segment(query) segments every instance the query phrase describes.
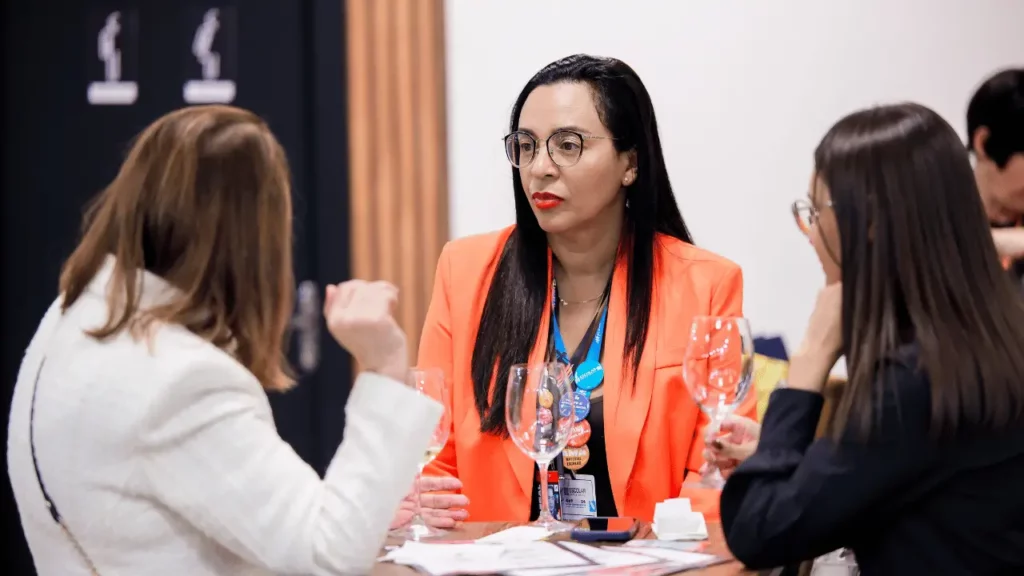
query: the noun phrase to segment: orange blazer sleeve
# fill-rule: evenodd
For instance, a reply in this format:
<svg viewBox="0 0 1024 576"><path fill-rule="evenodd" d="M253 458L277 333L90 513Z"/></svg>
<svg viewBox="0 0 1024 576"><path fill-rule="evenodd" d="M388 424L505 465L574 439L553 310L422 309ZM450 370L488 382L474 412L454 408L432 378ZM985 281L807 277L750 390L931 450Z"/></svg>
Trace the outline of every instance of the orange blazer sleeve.
<svg viewBox="0 0 1024 576"><path fill-rule="evenodd" d="M439 259L435 275L434 286L419 344L418 366L439 368L444 371L446 382L446 393L445 404L450 424L448 440L440 453L425 469L424 475L458 477L454 439L453 399L452 394L453 357L450 304L451 268L449 247L447 243Z"/></svg>

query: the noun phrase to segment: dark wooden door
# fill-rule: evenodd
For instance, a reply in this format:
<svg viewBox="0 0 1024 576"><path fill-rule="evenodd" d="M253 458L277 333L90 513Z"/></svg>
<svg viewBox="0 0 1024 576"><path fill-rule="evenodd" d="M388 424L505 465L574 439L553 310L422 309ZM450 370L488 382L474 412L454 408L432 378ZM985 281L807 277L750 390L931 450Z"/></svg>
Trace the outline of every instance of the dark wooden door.
<svg viewBox="0 0 1024 576"><path fill-rule="evenodd" d="M113 178L134 135L160 115L186 105L186 82L205 78L196 50L197 31L213 8L219 25L205 49L220 56L215 80L235 84L233 104L253 110L267 120L288 153L293 173L295 213L295 273L308 310L297 307L297 330L289 341L301 382L294 391L271 398L280 434L322 474L340 441L344 423L344 406L351 384L350 358L333 343L323 326L318 306L324 284L346 279L349 267L347 182L348 176L343 7L341 0L237 0L230 2L163 0L124 2L73 0L59 5L49 2L5 2L3 6L2 75L2 152L0 156L0 267L4 274L0 286L0 386L6 415L21 356L45 309L56 296L59 269L78 239L83 206ZM34 573L23 537L6 473L0 511L7 536L1 565L17 574ZM101 58L100 34L115 11L119 29L113 45L121 54L116 70ZM112 69L116 87L107 82ZM90 83L104 84L90 93ZM111 99L131 103L112 106ZM132 81L138 96L130 98Z"/></svg>

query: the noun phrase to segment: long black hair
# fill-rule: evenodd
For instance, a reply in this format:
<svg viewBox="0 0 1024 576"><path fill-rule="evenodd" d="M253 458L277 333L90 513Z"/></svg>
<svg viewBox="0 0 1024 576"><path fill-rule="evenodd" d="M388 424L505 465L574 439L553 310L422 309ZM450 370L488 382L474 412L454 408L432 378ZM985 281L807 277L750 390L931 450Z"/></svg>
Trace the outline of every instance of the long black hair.
<svg viewBox="0 0 1024 576"><path fill-rule="evenodd" d="M624 357L632 361L633 382L643 353L649 322L653 283L655 235L660 233L693 243L673 195L661 147L652 101L644 85L634 70L620 60L579 54L567 57L548 65L534 75L522 90L512 109L509 131L517 131L524 102L536 87L563 82L585 83L590 87L600 119L615 139L614 144L618 152L635 151L637 160L636 180L628 190L629 207L625 214L622 247L628 259L628 315ZM505 435L505 399L508 371L513 364L526 361L537 336L547 299L547 238L530 207L518 169L511 168L517 225L505 245L486 299L474 348L471 365L476 407L485 433ZM489 387L493 378L495 382L493 397Z"/></svg>
<svg viewBox="0 0 1024 576"><path fill-rule="evenodd" d="M933 433L954 433L961 425L1007 426L1024 415L1024 304L1000 265L967 154L953 128L935 112L918 104L898 104L862 110L843 118L826 134L815 152L815 171L830 191L839 234L843 286L842 323L849 378L832 423L832 432L839 436L850 424L864 436L876 425L878 392L880 365L911 341L919 345L919 362L931 382Z"/></svg>

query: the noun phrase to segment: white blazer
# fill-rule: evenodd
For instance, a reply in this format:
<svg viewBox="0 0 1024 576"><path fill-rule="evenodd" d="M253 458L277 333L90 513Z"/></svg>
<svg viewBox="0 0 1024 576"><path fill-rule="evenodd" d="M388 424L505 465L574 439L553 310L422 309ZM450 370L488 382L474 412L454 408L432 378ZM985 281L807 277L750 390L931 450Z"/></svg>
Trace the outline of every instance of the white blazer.
<svg viewBox="0 0 1024 576"><path fill-rule="evenodd" d="M11 408L7 456L10 477L22 523L40 576L89 574L87 567L48 512L33 467L29 438L31 400L42 358L35 412L35 442L40 472L49 495L100 574L202 575L367 573L371 569L402 498L408 493L443 407L397 382L375 374L360 374L347 404L345 436L323 480L278 436L266 394L254 376L228 354L177 325L160 326L150 346L124 333L101 343L82 332L103 324L109 311L104 294L114 265L111 256L81 298L62 316L59 297L46 314L28 348L19 373ZM161 301L175 290L157 276L143 272L142 307Z"/></svg>

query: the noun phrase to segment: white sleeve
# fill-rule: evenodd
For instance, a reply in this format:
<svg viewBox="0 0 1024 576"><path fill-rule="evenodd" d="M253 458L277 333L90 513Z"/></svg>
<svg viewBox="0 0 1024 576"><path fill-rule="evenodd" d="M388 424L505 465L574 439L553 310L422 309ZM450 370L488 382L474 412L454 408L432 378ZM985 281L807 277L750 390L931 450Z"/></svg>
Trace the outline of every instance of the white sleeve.
<svg viewBox="0 0 1024 576"><path fill-rule="evenodd" d="M250 562L277 573L330 574L367 573L372 568L400 502L409 491L431 435L442 413L441 405L386 377L367 373L358 375L347 405L344 438L323 480L278 435L261 388L213 362L188 368L151 406L139 438L143 447L144 486L151 495L208 536Z"/></svg>

